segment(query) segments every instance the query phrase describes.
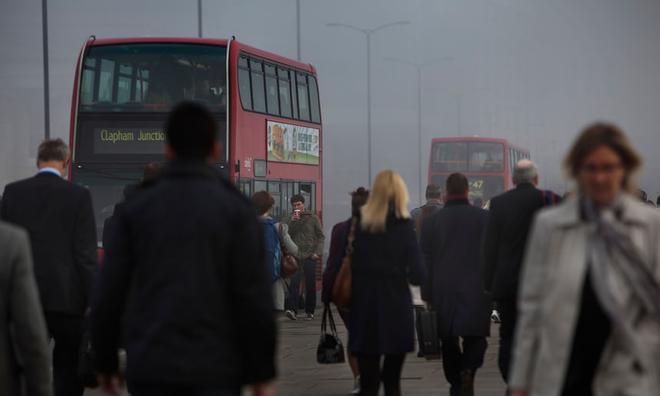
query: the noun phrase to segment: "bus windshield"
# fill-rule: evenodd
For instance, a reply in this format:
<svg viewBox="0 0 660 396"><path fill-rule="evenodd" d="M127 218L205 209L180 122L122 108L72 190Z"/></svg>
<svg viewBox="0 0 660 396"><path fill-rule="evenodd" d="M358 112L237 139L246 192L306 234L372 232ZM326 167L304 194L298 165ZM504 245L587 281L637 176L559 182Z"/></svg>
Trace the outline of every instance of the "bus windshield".
<svg viewBox="0 0 660 396"><path fill-rule="evenodd" d="M226 47L208 45L164 43L138 43L97 46L91 47L84 58L80 91L79 111L84 112L167 112L175 104L183 100L192 100L204 103L212 112L225 112L226 104Z"/></svg>
<svg viewBox="0 0 660 396"><path fill-rule="evenodd" d="M504 172L504 148L503 144L494 142L462 141L454 142L442 142L434 143L432 153L432 170L436 172Z"/></svg>

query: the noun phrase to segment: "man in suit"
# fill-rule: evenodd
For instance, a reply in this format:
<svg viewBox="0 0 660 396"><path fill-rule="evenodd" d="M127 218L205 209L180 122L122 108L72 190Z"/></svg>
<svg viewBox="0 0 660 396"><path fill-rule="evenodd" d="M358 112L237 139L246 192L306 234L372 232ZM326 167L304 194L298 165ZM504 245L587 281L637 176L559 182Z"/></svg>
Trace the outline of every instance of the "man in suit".
<svg viewBox="0 0 660 396"><path fill-rule="evenodd" d="M559 198L554 193L537 189L538 181L538 172L534 163L527 159L523 159L516 164L513 173L513 183L517 188L493 198L490 204L490 211L483 251L484 259L484 275L485 287L496 303L500 314L500 349L498 363L503 378L507 382L511 356L511 351L517 315L516 303L519 277L528 234L535 213L544 206L558 202Z"/></svg>
<svg viewBox="0 0 660 396"><path fill-rule="evenodd" d="M218 161L221 151L215 118L200 104L184 102L172 110L166 125L166 155L168 162L155 182L137 192L116 210L116 230L111 234L92 307L92 340L96 350L96 363L102 388L112 394L118 394L119 372L117 353L122 333L127 352L126 378L131 396L180 395L239 396L244 385L251 385L256 396L266 396L273 393L269 383L275 376L274 361L276 332L273 310L271 270L266 262L262 231L252 206L230 182L221 178L209 163Z"/></svg>
<svg viewBox="0 0 660 396"><path fill-rule="evenodd" d="M480 249L487 219L487 212L471 205L468 200L468 180L463 174L455 173L446 178L446 202L444 208L437 211L426 220L422 226L421 245L428 273L427 282L422 289L422 296L437 313L439 334L442 340L443 366L446 378L451 386L450 395L472 396L474 392L474 377L478 368L482 366L487 344L486 337L490 334L489 301L483 290Z"/></svg>
<svg viewBox="0 0 660 396"><path fill-rule="evenodd" d="M27 234L23 230L0 221L0 395L51 396L52 392L47 331L32 268L32 258ZM19 392L23 386L25 393Z"/></svg>
<svg viewBox="0 0 660 396"><path fill-rule="evenodd" d="M56 396L81 396L84 388L78 373L79 350L81 342L83 317L87 308L93 275L96 265L96 229L90 193L87 189L73 184L63 179L68 167L69 157L68 147L61 139L46 140L39 146L37 162L39 171L36 176L7 185L3 197L0 216L3 220L21 226L27 230L31 242L35 275L49 333L55 342L53 361Z"/></svg>

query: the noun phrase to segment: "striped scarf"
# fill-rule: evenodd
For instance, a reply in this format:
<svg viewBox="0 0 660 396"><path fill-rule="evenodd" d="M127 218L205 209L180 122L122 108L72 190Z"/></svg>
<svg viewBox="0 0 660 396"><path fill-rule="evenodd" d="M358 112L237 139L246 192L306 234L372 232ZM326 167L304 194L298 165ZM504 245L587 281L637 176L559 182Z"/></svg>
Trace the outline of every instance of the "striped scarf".
<svg viewBox="0 0 660 396"><path fill-rule="evenodd" d="M650 264L633 243L628 231L619 219L623 209L620 198L611 208L599 209L589 200L583 198L581 205L583 216L593 226L589 241L589 268L593 282L594 291L604 310L612 322L614 331L621 336L622 344L618 347L623 347L637 357L636 368L657 373L657 356L651 356L648 346L643 344L636 334L636 327L643 318L651 318L660 324L660 286L656 280ZM616 282L622 284L630 293L630 301L622 301L615 295L619 289L612 286Z"/></svg>

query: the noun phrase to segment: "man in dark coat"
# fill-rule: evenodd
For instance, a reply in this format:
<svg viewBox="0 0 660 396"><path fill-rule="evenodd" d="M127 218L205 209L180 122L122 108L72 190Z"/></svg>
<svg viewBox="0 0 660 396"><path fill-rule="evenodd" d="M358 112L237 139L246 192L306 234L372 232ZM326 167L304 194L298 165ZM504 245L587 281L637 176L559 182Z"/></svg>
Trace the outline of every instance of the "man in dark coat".
<svg viewBox="0 0 660 396"><path fill-rule="evenodd" d="M247 200L227 180L222 180L208 163L219 158L221 151L215 119L205 108L193 103L182 103L169 116L166 129L168 163L153 185L144 188L118 207L116 231L112 234L92 307L92 336L101 385L107 392L116 392L119 373L117 351L120 341L120 319L126 306L125 337L127 356L126 378L131 395L240 395L243 385L251 385L258 396L270 395L273 391L268 383L276 376L274 359L276 332L273 311L271 273L265 261L262 232L253 209Z"/></svg>
<svg viewBox="0 0 660 396"><path fill-rule="evenodd" d="M558 202L559 198L553 192L537 190L538 174L535 164L526 158L516 163L513 174L513 183L516 188L492 199L490 205L490 212L484 244L484 275L485 289L489 291L497 305L501 317L500 336L500 349L498 363L503 379L507 381L510 364L512 343L516 324L517 311L516 306L519 277L528 234L534 214L544 206Z"/></svg>
<svg viewBox="0 0 660 396"><path fill-rule="evenodd" d="M428 184L425 195L427 202L423 205L412 210L411 215L418 240L421 236L424 221L438 210L443 207L442 198L442 191L441 187L435 184ZM424 357L424 349L422 343L422 329L421 322L418 318L422 315L426 308L421 300L420 287L414 287L410 289L413 293L413 299L415 307L415 313L416 319L415 323L416 327L418 342L418 357Z"/></svg>
<svg viewBox="0 0 660 396"><path fill-rule="evenodd" d="M89 190L62 179L68 167L69 149L61 139L45 140L39 147L37 162L39 171L36 176L7 185L4 192L0 216L3 220L20 226L27 230L31 244L34 263L34 271L49 333L55 342L53 357L55 396L81 396L84 389L78 373L79 350L81 343L83 317L88 305L93 273L96 267L96 228Z"/></svg>
<svg viewBox="0 0 660 396"><path fill-rule="evenodd" d="M487 219L487 212L479 208L470 205L468 199L468 181L464 175L456 173L447 177L446 188L447 195L445 207L427 219L422 227L421 244L428 273L428 281L423 288L423 297L437 313L439 331L442 343L443 366L446 378L451 386L451 395L472 395L475 372L482 366L487 344L486 338L489 334L490 320L489 300L483 290L480 249ZM460 343L462 337L462 349Z"/></svg>

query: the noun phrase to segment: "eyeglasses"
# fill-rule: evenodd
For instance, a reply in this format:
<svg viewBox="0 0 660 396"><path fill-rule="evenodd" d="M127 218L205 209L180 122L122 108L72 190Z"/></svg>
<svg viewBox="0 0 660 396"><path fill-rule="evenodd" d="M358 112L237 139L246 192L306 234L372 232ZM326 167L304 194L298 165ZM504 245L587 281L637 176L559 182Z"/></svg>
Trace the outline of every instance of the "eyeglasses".
<svg viewBox="0 0 660 396"><path fill-rule="evenodd" d="M581 171L590 175L595 175L601 173L608 175L610 175L622 169L623 167L621 163L607 163L605 164L598 164L600 165L592 164L586 164L581 167Z"/></svg>

